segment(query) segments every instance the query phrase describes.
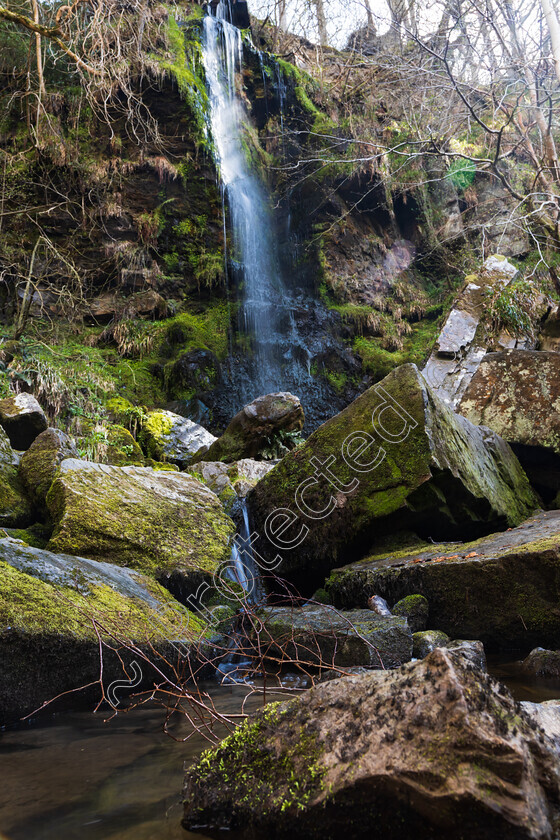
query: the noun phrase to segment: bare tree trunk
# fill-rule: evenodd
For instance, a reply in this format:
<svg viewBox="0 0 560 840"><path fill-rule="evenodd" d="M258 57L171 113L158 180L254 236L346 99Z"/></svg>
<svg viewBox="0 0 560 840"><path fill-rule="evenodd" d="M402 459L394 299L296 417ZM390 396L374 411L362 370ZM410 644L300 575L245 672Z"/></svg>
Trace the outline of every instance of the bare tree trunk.
<svg viewBox="0 0 560 840"><path fill-rule="evenodd" d="M555 67L556 77L560 83L560 25L558 18L550 0L540 0L541 5L547 24L550 35L552 53Z"/></svg>
<svg viewBox="0 0 560 840"><path fill-rule="evenodd" d="M44 82L42 53L42 45L41 34L37 31L35 32L36 50L36 61L39 86L39 96L42 101L46 96L46 91ZM32 0L33 16L33 22L37 25L39 25L39 9L37 0Z"/></svg>
<svg viewBox="0 0 560 840"><path fill-rule="evenodd" d="M328 38L326 18L323 0L313 0L313 4L315 7L316 16L319 38L319 44L323 47L328 45Z"/></svg>
<svg viewBox="0 0 560 840"><path fill-rule="evenodd" d="M32 279L37 251L43 237L39 235L32 252L27 280L21 304L19 308L14 330L14 339L19 340L23 334L32 299L32 291L33 283Z"/></svg>

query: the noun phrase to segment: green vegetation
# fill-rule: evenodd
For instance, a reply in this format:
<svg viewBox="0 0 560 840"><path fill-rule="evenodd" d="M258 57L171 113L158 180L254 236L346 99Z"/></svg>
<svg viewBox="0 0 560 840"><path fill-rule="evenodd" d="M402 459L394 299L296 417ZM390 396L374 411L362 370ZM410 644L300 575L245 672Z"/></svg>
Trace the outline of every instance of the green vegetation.
<svg viewBox="0 0 560 840"><path fill-rule="evenodd" d="M189 774L194 784L203 786L207 790L216 789L227 790L240 813L262 815L277 812L283 815L297 815L322 788L327 769L321 762L323 747L317 735L295 720L289 737L270 750L269 741L279 720L290 712L295 707L293 703L270 703L252 719L240 726L217 747L204 753Z"/></svg>

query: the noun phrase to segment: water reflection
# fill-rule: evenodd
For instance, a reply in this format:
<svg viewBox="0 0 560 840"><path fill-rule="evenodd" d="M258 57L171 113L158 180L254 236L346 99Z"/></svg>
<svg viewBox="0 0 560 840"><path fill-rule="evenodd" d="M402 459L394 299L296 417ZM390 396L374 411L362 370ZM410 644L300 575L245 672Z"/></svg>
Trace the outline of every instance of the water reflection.
<svg viewBox="0 0 560 840"><path fill-rule="evenodd" d="M1 733L0 742L0 825L9 840L128 840L201 840L205 835L187 832L181 828L181 792L184 768L193 762L209 742L196 733L185 743L178 743L162 732L163 712L161 708L142 707L106 722L103 713L80 712L66 713ZM212 683L206 686L220 712L238 713L248 691L244 686L222 686ZM172 726L174 737L185 738L192 730L185 718L176 715ZM252 711L263 702L257 694L246 699L245 711ZM216 734L222 736L226 731L216 728Z"/></svg>

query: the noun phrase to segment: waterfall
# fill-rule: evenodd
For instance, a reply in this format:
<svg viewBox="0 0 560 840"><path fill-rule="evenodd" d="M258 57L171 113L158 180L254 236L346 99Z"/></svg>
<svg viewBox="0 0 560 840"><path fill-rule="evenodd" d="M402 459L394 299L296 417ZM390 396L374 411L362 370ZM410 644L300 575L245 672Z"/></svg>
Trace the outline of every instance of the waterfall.
<svg viewBox="0 0 560 840"><path fill-rule="evenodd" d="M241 514L241 523L232 547L229 575L232 580L240 584L246 593L248 603L257 603L263 596L263 589L259 571L252 551L250 537L251 532L250 528L248 510L244 497L240 500Z"/></svg>
<svg viewBox="0 0 560 840"><path fill-rule="evenodd" d="M261 394L283 390L301 391L308 380L309 355L297 331L294 319L295 299L281 277L272 213L265 188L250 166L245 149L250 140L246 127L249 123L236 88L236 74L241 69L242 53L242 33L228 21L229 4L221 1L214 12L206 15L203 25L203 59L209 96L209 120L231 231L229 263L235 267L241 289L238 325L250 342L250 351L241 368L231 374L230 386L242 406Z"/></svg>

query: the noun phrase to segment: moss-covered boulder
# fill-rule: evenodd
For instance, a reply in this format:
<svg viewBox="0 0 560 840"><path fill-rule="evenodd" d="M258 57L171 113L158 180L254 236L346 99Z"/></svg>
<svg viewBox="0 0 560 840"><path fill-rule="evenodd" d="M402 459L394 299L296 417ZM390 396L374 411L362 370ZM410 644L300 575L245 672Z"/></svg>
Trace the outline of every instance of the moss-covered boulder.
<svg viewBox="0 0 560 840"><path fill-rule="evenodd" d="M40 433L48 427L46 415L36 399L30 393L19 393L0 400L0 424L6 432L13 448L19 451L26 450Z"/></svg>
<svg viewBox="0 0 560 840"><path fill-rule="evenodd" d="M64 459L77 457L77 451L73 440L60 430L53 428L48 428L39 435L23 455L20 462L19 473L25 487L36 507L44 507L46 495L53 481L60 464Z"/></svg>
<svg viewBox="0 0 560 840"><path fill-rule="evenodd" d="M256 458L263 455L263 451L273 448L275 438L290 444L290 434L300 431L304 423L304 412L299 398L287 392L280 392L259 397L236 414L227 427L223 435L211 445L208 451L194 459L193 463L202 460L231 462L246 458Z"/></svg>
<svg viewBox="0 0 560 840"><path fill-rule="evenodd" d="M540 677L560 679L560 650L548 650L539 647L532 650L522 662L522 668L525 673L535 677Z"/></svg>
<svg viewBox="0 0 560 840"><path fill-rule="evenodd" d="M12 449L8 437L0 426L0 526L7 527L20 527L31 523L33 519L31 505L18 476L18 469L19 457Z"/></svg>
<svg viewBox="0 0 560 840"><path fill-rule="evenodd" d="M139 659L144 683L157 677L152 665L163 666L158 654L164 654L176 661L178 655L187 656L192 643L201 637L204 627L200 619L176 602L165 589L150 578L129 569L82 558L55 554L29 546L19 540L0 538L0 722L33 710L62 692L71 691L99 679L99 634L105 640L103 680L105 690L113 679L128 679L111 647L122 640L140 647L146 658ZM134 656L124 654L126 666Z"/></svg>
<svg viewBox="0 0 560 840"><path fill-rule="evenodd" d="M393 606L392 611L394 615L405 617L412 632L413 633L420 632L426 629L429 612L429 605L427 599L423 596L419 594L411 594L400 600Z"/></svg>
<svg viewBox="0 0 560 840"><path fill-rule="evenodd" d="M158 461L167 461L184 468L198 452L205 452L218 439L198 423L169 411L163 410L155 410L150 412L142 419L139 439L148 457Z"/></svg>
<svg viewBox="0 0 560 840"><path fill-rule="evenodd" d="M252 634L253 642L258 646L259 654L276 662L299 664L303 667L319 667L326 668L355 666L359 665L374 668L391 668L410 660L412 653L412 637L405 618L379 616L366 609L341 612L327 606L307 605L299 608L285 607L267 607L259 612L259 632Z"/></svg>
<svg viewBox="0 0 560 840"><path fill-rule="evenodd" d="M47 505L56 527L48 546L51 551L70 553L133 568L156 577L183 600L194 591L202 580L211 576L229 556L229 543L234 527L215 494L192 476L172 471L160 471L145 467L118 467L71 459L63 461L47 497Z"/></svg>
<svg viewBox="0 0 560 840"><path fill-rule="evenodd" d="M418 631L413 633L413 658L423 659L437 647L446 647L450 641L449 636L441 631L435 630L429 630L425 631Z"/></svg>
<svg viewBox="0 0 560 840"><path fill-rule="evenodd" d="M333 840L346 836L363 840L380 835L386 840L446 838L450 840L513 838L520 840L552 840L560 823L560 767L555 746L501 684L452 651L437 649L423 660L393 670L350 676L321 684L289 701L267 706L216 747L205 752L186 775L184 791L184 826L188 829L241 829L247 836Z"/></svg>
<svg viewBox="0 0 560 840"><path fill-rule="evenodd" d="M428 626L438 628L453 638L479 639L492 649L516 646L521 648L541 644L560 649L560 510L538 514L516 528L468 543L429 544L421 543L394 552L384 551L332 572L325 586L333 602L340 609L364 607L372 593L379 594L391 603L410 594L421 592L429 601Z"/></svg>
<svg viewBox="0 0 560 840"><path fill-rule="evenodd" d="M311 593L330 569L363 554L381 535L408 528L438 539L473 537L523 520L538 504L524 473L508 445L490 430L477 427L454 413L434 395L413 364L400 366L312 434L302 447L290 453L249 493L248 502L259 538L255 548L281 577L287 578L306 593Z"/></svg>

